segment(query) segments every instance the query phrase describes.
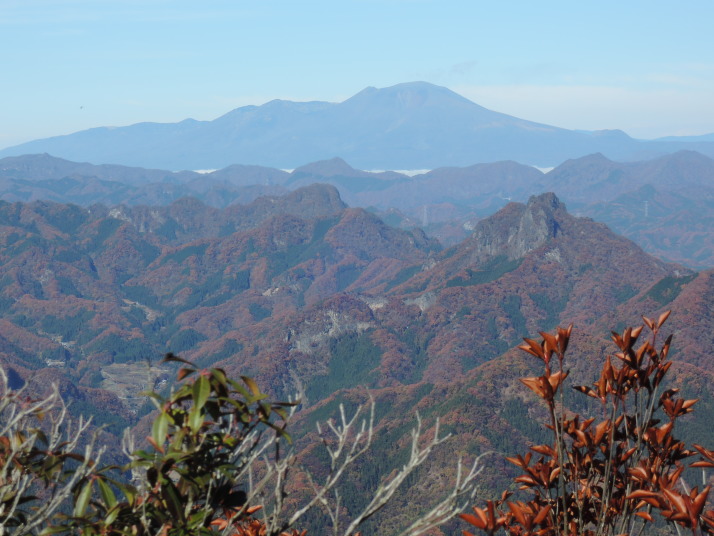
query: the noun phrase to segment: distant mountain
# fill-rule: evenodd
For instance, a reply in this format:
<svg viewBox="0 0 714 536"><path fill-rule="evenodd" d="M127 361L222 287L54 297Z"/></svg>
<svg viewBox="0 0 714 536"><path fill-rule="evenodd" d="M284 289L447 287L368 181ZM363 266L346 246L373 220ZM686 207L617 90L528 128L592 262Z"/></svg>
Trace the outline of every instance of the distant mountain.
<svg viewBox="0 0 714 536"><path fill-rule="evenodd" d="M241 368L281 394L298 375L313 401L358 379L331 373L330 357L343 337L354 337L381 358L365 362L364 381L375 386L446 380L504 352L524 335L569 319L590 322L666 278L687 278L691 272L658 261L601 224L571 216L553 193L532 197L527 204L513 203L478 224L471 238L443 252L420 231L396 230L362 209L346 208L333 187L315 185L278 198L260 198L249 205L215 209L189 198L165 207L81 207L48 203L1 203L0 291L7 344L0 358L28 369L58 361L77 382L95 388L111 386L112 371L172 349L204 364L227 360L224 366Z"/></svg>
<svg viewBox="0 0 714 536"><path fill-rule="evenodd" d="M292 169L305 162L323 160L338 156L363 169L429 169L441 166L466 166L474 163L510 160L532 165L553 166L567 159L598 152L619 160L642 159L690 147L685 141L636 141L620 131L574 131L528 121L486 109L445 88L422 82L413 82L382 89L368 88L341 103L272 101L261 106L247 106L236 109L212 121L185 120L174 124L141 123L125 127L100 127L67 135L29 142L0 151L0 157L43 152L72 160L169 169L216 169L239 163ZM704 140L691 147L704 153L714 155L714 142Z"/></svg>
<svg viewBox="0 0 714 536"><path fill-rule="evenodd" d="M658 138L656 141L666 141L689 142L710 142L714 141L714 133L710 133L708 134L688 136L670 136Z"/></svg>
<svg viewBox="0 0 714 536"><path fill-rule="evenodd" d="M614 233L604 225L585 218L577 218L568 213L564 204L552 193L531 197L527 203L511 203L495 214L478 222L472 234L464 241L440 254L438 262L414 275L390 292L399 294L430 291L437 294L435 300L448 299L450 309L457 310L471 303L479 303L480 309L488 304L501 310L492 312L499 318L508 312L505 300L518 294L521 306L529 311L528 323L542 326L548 329L564 315L572 319L597 318L657 280L667 275L692 273L687 270L664 263L645 253L630 241ZM525 325L515 329L514 342L522 335ZM627 272L626 267L633 262L639 270ZM597 299L591 299L597 287L600 293Z"/></svg>
<svg viewBox="0 0 714 536"><path fill-rule="evenodd" d="M542 177L537 183L538 188L555 191L573 207L578 214L585 215L606 223L616 231L634 240L650 253L698 268L714 267L714 160L694 151L682 151L647 161L628 163L613 162L599 153L565 162Z"/></svg>
<svg viewBox="0 0 714 536"><path fill-rule="evenodd" d="M327 182L334 185L350 205L371 207L393 224L404 228L421 227L448 246L461 241L475 228L476 222L502 208L510 201L525 201L533 194L543 191L553 191L580 215L589 216L633 240L652 254L696 268L714 267L714 175L714 160L695 151L680 151L653 159L636 162L616 162L599 153L567 161L545 174L532 167L510 162L499 162L462 167L440 168L412 177L395 174L383 176L352 169L343 162L339 170L320 176L318 171L328 162L310 164L314 171L300 180ZM296 170L286 184L291 185L300 170Z"/></svg>
<svg viewBox="0 0 714 536"><path fill-rule="evenodd" d="M213 206L224 207L233 203L248 203L261 196L286 193L287 189L281 186L289 177L288 173L275 169L256 166L233 165L210 174L187 171L179 172L112 165L99 165L72 162L45 154L4 158L0 160L0 199L7 201L29 201L40 200L62 203L73 203L87 206L97 203L112 205L166 205L184 197L192 196Z"/></svg>
<svg viewBox="0 0 714 536"><path fill-rule="evenodd" d="M544 175L534 167L522 165L510 160L462 167L441 167L426 173L384 184L383 188L346 195L348 202L365 206L373 205L384 209L393 207L414 214L416 209L444 203L449 203L469 208L483 216L491 214L504 205L511 198L524 199L540 190L536 188Z"/></svg>
<svg viewBox="0 0 714 536"><path fill-rule="evenodd" d="M397 172L369 172L356 169L339 157L303 165L290 172L267 167L235 165L209 173L177 172L71 162L44 154L0 159L0 199L12 202L41 200L90 206L94 204L165 206L185 197L193 197L214 208L248 204L262 196L278 196L314 183L325 183L335 187L348 205L367 208L393 226L404 229L420 227L447 246L460 242L474 229L477 222L501 209L510 201L525 201L538 191L554 191L579 215L586 215L605 223L659 257L700 269L714 265L714 190L714 160L694 151L681 151L653 159L637 162L616 162L599 153L566 161L546 174L532 167L508 161L459 167L443 167L411 177Z"/></svg>
<svg viewBox="0 0 714 536"><path fill-rule="evenodd" d="M173 172L162 170L104 164L96 165L85 162L74 162L52 156L48 154L28 154L20 156L12 156L0 160L0 177L7 179L55 180L73 176L82 177L91 177L103 180L109 180L131 185L142 185L155 182L167 182L171 183L184 182L194 178L199 175L193 172Z"/></svg>
<svg viewBox="0 0 714 536"><path fill-rule="evenodd" d="M637 189L647 184L662 189L682 192L714 187L714 160L694 151L681 151L649 160L634 162L615 162L600 154L595 154L572 160L568 160L549 172L537 183L538 187L551 189L570 201L579 203L591 203L611 200L625 192Z"/></svg>
<svg viewBox="0 0 714 536"><path fill-rule="evenodd" d="M214 326L208 330L216 336L206 358L219 350L227 331L258 322L274 309L282 315L329 296L356 283L370 287L388 279L408 263L423 262L437 246L419 231L408 232L388 227L376 217L360 209L348 209L332 186L312 185L279 197L263 197L247 205L234 205L220 211L193 199L184 199L165 207L106 207L96 204L89 209L47 202L17 203L0 202L0 300L6 325L3 334L11 339L0 351L0 361L24 367L43 367L47 361L56 361L78 380L96 364L121 364L149 354L162 355L166 343L186 320L191 336L203 340L198 324ZM195 324L195 308L207 308L205 319ZM102 381L95 373L88 385L97 388ZM175 350L189 350L185 340ZM76 366L86 357L88 361L77 370ZM126 346L121 340L136 340Z"/></svg>

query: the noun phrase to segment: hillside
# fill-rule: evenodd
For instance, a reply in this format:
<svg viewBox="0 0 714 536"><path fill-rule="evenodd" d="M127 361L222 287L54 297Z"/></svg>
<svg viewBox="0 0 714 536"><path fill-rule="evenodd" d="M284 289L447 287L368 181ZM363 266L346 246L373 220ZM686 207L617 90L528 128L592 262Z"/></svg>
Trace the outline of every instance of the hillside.
<svg viewBox="0 0 714 536"><path fill-rule="evenodd" d="M576 330L570 353L573 381L589 382L607 350L607 329L672 307L676 349L675 384L703 399L700 419L690 422L693 431L711 439L703 423L714 414L714 368L707 357L711 344L708 308L714 280L709 272L698 273L659 261L596 221L572 216L553 193L531 197L526 204L512 203L477 224L469 238L445 251L419 231L396 230L365 210L345 207L333 186L305 187L281 198L262 198L248 205L217 209L189 199L164 207L82 207L41 202L0 204L0 287L2 338L1 362L17 385L27 382L38 391L57 381L76 413L90 413L113 434L151 411L140 393L148 387L169 388L172 368L154 364L164 352L172 351L203 366L218 364L230 373L251 375L276 398L299 393L304 406L292 427L306 463L316 463L311 457L312 424L333 414L341 400L353 408L371 391L378 405L377 456L363 460L374 469L349 475L355 486L345 505L359 504L374 472L400 463L400 452L418 409L429 430L439 416L444 430L459 437L439 451L424 471L453 474L455 454L470 458L486 449L509 454L538 437L538 407L517 380L532 369L527 358L513 349L523 336L573 322ZM509 473L497 459L487 469L484 482L495 483ZM425 498L417 487L398 497L397 504L422 505ZM374 519L375 526L389 527L400 519L387 512Z"/></svg>
<svg viewBox="0 0 714 536"><path fill-rule="evenodd" d="M41 368L52 362L81 384L97 388L114 381L106 376L170 350L205 364L224 361L229 370L237 365L280 394L291 390L297 377L310 400L320 399L337 389L365 382L375 387L445 381L505 352L526 334L567 321L585 322L600 317L667 278L689 282L689 271L659 262L600 224L570 216L554 194L533 197L526 205L513 203L478 224L470 239L442 252L420 232L396 230L362 209L347 209L331 186L312 186L279 198L262 198L248 205L218 210L188 199L163 208L131 207L83 209L72 205L6 203L1 206L3 275L0 280L9 349L5 355L24 368ZM343 362L360 348L359 375Z"/></svg>
<svg viewBox="0 0 714 536"><path fill-rule="evenodd" d="M60 367L78 383L95 389L108 381L106 364L121 364L129 367L170 350L183 353L204 340L206 359L231 355L248 340L234 338L243 326L256 326L275 309L285 312L319 300L345 288L358 279L368 286L387 278L407 263L426 259L434 246L423 234L394 230L363 210L346 208L333 188L313 185L279 198L262 198L247 206L234 206L220 211L190 199L163 208L129 207L86 209L44 202L0 204L2 278L0 284L6 324L4 359L24 368ZM201 322L192 319L198 312Z"/></svg>
<svg viewBox="0 0 714 536"><path fill-rule="evenodd" d="M611 228L635 241L650 253L694 267L703 268L714 266L714 252L711 220L714 215L714 160L695 152L685 151L651 160L633 163L620 163L611 161L599 154L564 163L544 176L540 184L557 192L577 206L577 212L608 224Z"/></svg>

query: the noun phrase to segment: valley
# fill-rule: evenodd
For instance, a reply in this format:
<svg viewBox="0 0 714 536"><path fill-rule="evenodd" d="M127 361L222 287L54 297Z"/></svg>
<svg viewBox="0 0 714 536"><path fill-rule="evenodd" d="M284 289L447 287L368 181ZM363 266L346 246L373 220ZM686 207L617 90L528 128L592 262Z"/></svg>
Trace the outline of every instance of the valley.
<svg viewBox="0 0 714 536"><path fill-rule="evenodd" d="M102 210L39 202L1 206L4 320L12 324L10 343L22 351L13 357L28 370L42 365L44 360L65 360L65 369L81 386L100 387L96 379L105 365L141 362L171 350L203 364L236 363L280 394L290 390L292 373L306 381L329 368L332 341L353 336L352 344L375 345L378 386L451 377L503 353L529 333L561 322L599 318L633 298L661 309L675 296L666 293L652 301L645 293L660 281L689 284L695 272L657 261L601 225L570 216L555 195L532 197L527 205L513 203L477 224L470 238L446 250L417 230L395 230L364 210L347 208L331 186L310 186L281 198L261 199L244 208L216 210L199 203L184 201L148 211L142 207ZM312 218L289 215L308 211L313 206Z"/></svg>

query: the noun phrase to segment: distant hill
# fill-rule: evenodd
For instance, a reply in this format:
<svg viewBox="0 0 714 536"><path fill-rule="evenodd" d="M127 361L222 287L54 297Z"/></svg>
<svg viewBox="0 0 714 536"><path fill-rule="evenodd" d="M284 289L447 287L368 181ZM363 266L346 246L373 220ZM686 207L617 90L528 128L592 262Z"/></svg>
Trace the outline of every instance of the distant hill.
<svg viewBox="0 0 714 536"><path fill-rule="evenodd" d="M638 141L617 130L590 132L569 130L529 121L486 109L446 88L422 82L412 82L381 89L367 88L341 103L272 101L261 106L247 106L236 109L212 121L185 120L174 124L140 123L124 127L100 127L62 136L33 141L0 151L0 157L34 153L46 153L72 160L178 170L223 168L233 164L249 164L281 168L293 168L306 162L329 159L338 156L363 169L429 169L441 166L466 166L478 162L509 160L531 165L554 166L567 159L597 152L618 160L638 160L689 148L714 156L714 142L705 138L691 142L687 140Z"/></svg>
<svg viewBox="0 0 714 536"><path fill-rule="evenodd" d="M714 133L707 134L690 136L670 136L659 138L655 141L667 141L690 142L710 142L714 141Z"/></svg>
<svg viewBox="0 0 714 536"><path fill-rule="evenodd" d="M634 240L650 253L698 268L714 267L714 160L696 152L682 151L643 162L621 163L612 161L600 154L567 161L542 177L537 184L539 188L554 191L573 206L578 214L585 215L608 224L614 230Z"/></svg>
<svg viewBox="0 0 714 536"><path fill-rule="evenodd" d="M407 264L425 260L438 246L418 231L409 232L391 228L362 209L347 209L333 186L312 185L279 197L262 197L247 205L236 205L220 210L189 198L164 207L107 207L96 204L89 209L47 202L17 203L0 202L0 301L4 306L5 336L13 339L0 350L0 359L24 367L43 367L48 360L63 362L80 383L87 366L132 362L144 355L162 355L166 344L186 321L191 330L174 341L197 337L190 346L204 339L198 324L213 325L208 331L215 336L206 357L220 350L225 332L258 322L274 310L282 315L339 292L359 280L362 285L373 286L388 279ZM195 323L196 308L203 308L207 315L202 322ZM175 351L188 351L188 341L180 342ZM95 375L88 385L98 388L101 380Z"/></svg>
<svg viewBox="0 0 714 536"><path fill-rule="evenodd" d="M635 162L617 162L607 158L602 154L595 154L576 159L566 161L549 172L535 185L540 188L547 188L557 192L563 197L579 204L608 201L613 199L625 192L635 190L645 185L649 185L670 191L694 193L697 189L714 187L714 160L697 152L691 151L681 151L653 159Z"/></svg>
<svg viewBox="0 0 714 536"><path fill-rule="evenodd" d="M235 165L209 173L181 172L72 162L44 154L0 158L0 199L12 202L41 200L90 206L94 204L137 206L141 205L164 206L186 197L193 197L212 207L219 208L250 203L261 196L277 196L316 183L333 185L347 204L367 208L392 226L404 229L421 228L447 246L460 242L472 231L479 220L494 213L511 201L525 201L532 195L542 191L554 191L579 215L586 215L603 222L657 256L696 268L714 267L714 160L696 152L681 151L653 159L636 162L616 162L599 153L565 161L546 174L533 167L507 161L458 167L443 167L411 177L397 172L372 172L356 169L342 159L334 158L302 165L291 172L266 167Z"/></svg>
<svg viewBox="0 0 714 536"><path fill-rule="evenodd" d="M0 199L7 201L29 201L39 200L78 204L88 206L97 203L109 205L166 205L184 197L192 196L212 206L224 207L234 203L248 203L261 196L283 194L289 190L281 186L289 177L288 173L275 169L256 166L233 165L210 174L205 174L188 171L179 172L114 165L97 165L73 162L45 154L0 158Z"/></svg>

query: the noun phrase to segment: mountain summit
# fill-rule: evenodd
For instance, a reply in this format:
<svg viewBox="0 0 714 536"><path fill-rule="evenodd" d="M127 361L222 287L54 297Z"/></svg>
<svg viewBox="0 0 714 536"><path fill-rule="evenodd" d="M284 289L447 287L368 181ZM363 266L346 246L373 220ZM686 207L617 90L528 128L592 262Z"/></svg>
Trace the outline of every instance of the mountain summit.
<svg viewBox="0 0 714 536"><path fill-rule="evenodd" d="M553 166L567 159L601 151L608 158L624 160L661 154L687 148L689 142L640 142L619 131L584 132L567 130L521 119L486 109L446 88L423 82L411 82L380 89L368 87L342 103L274 101L261 105L238 108L212 121L185 120L174 124L142 123L124 127L103 127L26 143L0 151L0 157L44 152L71 160L170 169L215 169L238 163L291 169L307 161L324 160L338 156L363 169L423 169L441 166L465 166L480 162L511 160L530 165ZM714 155L714 142L699 142L695 145L701 152Z"/></svg>
<svg viewBox="0 0 714 536"><path fill-rule="evenodd" d="M565 207L553 193L546 193L530 198L527 204L514 203L491 217L478 222L470 240L474 245L474 257L505 255L510 260L522 258L529 252L543 245L549 240L557 237L561 225L560 221L567 215Z"/></svg>

